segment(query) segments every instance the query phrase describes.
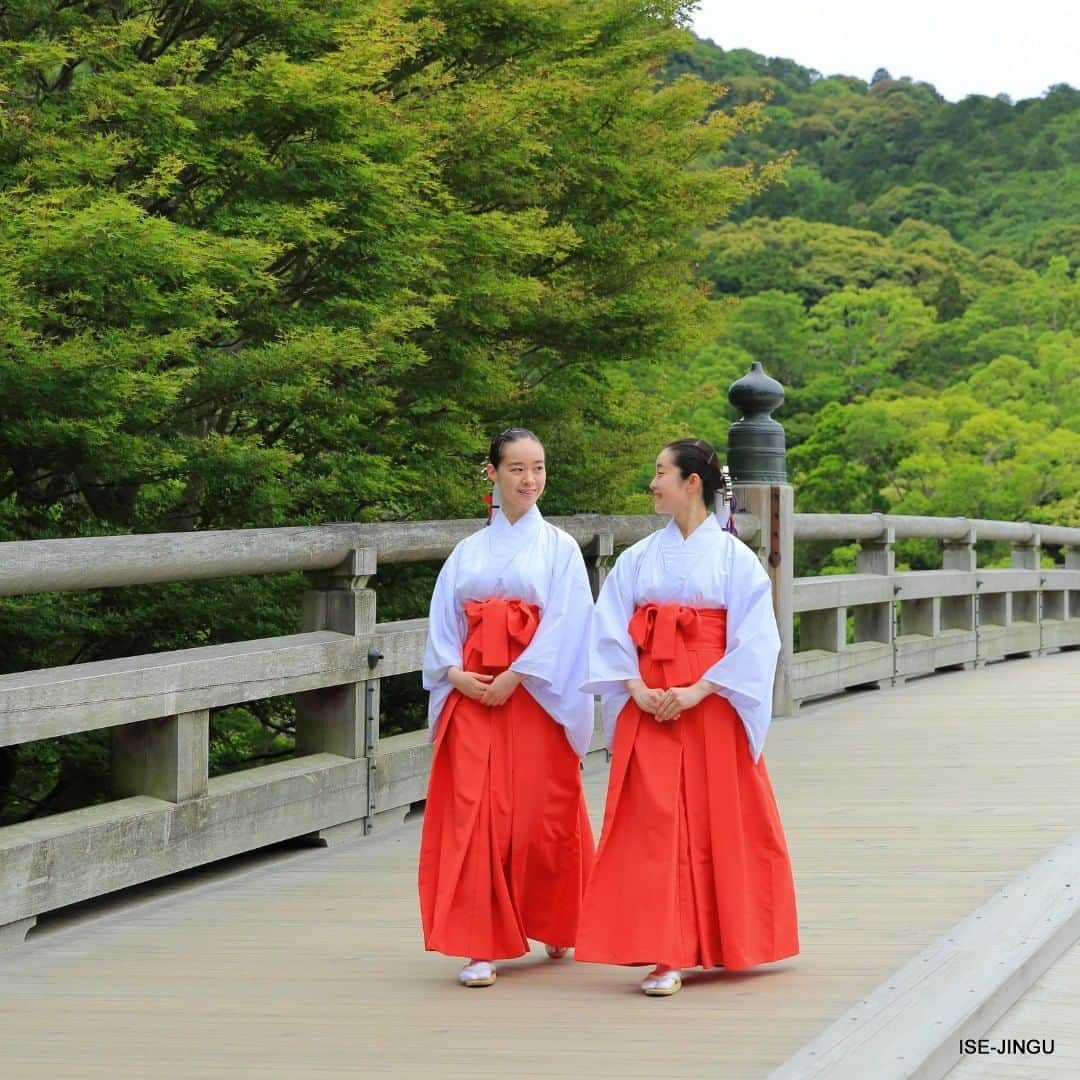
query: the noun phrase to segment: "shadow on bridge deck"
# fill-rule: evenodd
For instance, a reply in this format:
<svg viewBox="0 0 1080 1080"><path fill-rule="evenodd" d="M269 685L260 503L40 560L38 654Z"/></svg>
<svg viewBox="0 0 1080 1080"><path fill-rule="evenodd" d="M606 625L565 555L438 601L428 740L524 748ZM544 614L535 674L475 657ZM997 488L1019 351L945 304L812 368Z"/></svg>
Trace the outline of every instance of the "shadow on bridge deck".
<svg viewBox="0 0 1080 1080"><path fill-rule="evenodd" d="M48 922L19 949L0 957L0 1031L3 1035L3 1074L14 1078L447 1076L452 1077L763 1077L880 982L1080 826L1080 726L1077 722L1080 654L1073 652L934 677L898 689L847 695L775 724L766 754L787 829L799 893L803 953L797 959L747 974L691 974L683 993L670 1000L646 999L635 990L639 970L548 962L541 953L503 965L492 990L468 992L455 985L456 961L422 951L415 897L417 822L342 848L286 852L225 871L186 875L175 887L138 896L50 930ZM586 772L590 801L598 827L607 768L595 761Z"/></svg>

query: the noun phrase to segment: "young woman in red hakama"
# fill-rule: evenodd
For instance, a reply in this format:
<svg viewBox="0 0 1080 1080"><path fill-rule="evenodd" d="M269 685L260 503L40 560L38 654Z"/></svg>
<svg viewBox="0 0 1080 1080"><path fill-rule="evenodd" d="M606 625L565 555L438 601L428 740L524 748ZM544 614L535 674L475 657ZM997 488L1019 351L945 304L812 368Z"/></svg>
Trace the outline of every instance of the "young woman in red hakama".
<svg viewBox="0 0 1080 1080"><path fill-rule="evenodd" d="M559 958L575 943L582 892L593 861L593 839L582 792L580 758L587 751L593 728L593 698L577 689L586 676L586 649L593 602L580 547L569 535L545 522L535 504L545 488L544 449L533 434L512 428L493 441L487 468L499 504L488 526L459 543L442 568L432 597L428 640L423 672L435 745L421 840L419 888L425 943L427 949L471 958L458 977L464 986L490 986L496 978L494 961L526 954L529 938L545 942L550 957Z"/></svg>
<svg viewBox="0 0 1080 1080"><path fill-rule="evenodd" d="M650 487L657 512L673 515L669 524L620 555L599 596L592 626L587 689L601 694L613 757L597 861L583 903L575 955L577 960L627 965L656 964L641 988L651 996L667 996L681 989L683 968L722 966L739 970L798 953L797 917L790 862L776 803L761 753L771 716L772 689L779 644L769 581L757 558L708 511L725 481L712 446L700 440L682 440L663 448Z"/></svg>

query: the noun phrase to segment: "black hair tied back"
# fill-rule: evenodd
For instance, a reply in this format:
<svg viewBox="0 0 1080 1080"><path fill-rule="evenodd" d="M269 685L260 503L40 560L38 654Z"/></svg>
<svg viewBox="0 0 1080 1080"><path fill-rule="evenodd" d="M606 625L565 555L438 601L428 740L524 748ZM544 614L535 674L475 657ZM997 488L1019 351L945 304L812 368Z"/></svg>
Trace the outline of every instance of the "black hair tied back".
<svg viewBox="0 0 1080 1080"><path fill-rule="evenodd" d="M707 508L712 508L718 494L727 495L728 481L715 449L710 443L700 439L683 439L668 444L665 448L671 452L674 461L684 480L695 473L701 478L703 499Z"/></svg>
<svg viewBox="0 0 1080 1080"><path fill-rule="evenodd" d="M520 439L531 439L542 445L538 437L530 430L518 427L511 427L497 435L491 442L488 454L488 460L490 464L497 468L501 462L504 446Z"/></svg>

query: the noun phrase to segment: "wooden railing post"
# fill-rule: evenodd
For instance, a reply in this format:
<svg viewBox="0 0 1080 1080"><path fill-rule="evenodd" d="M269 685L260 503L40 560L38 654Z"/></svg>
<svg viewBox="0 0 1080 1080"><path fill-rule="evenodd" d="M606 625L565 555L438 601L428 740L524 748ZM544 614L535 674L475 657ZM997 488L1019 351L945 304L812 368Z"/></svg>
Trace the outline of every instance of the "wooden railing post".
<svg viewBox="0 0 1080 1080"><path fill-rule="evenodd" d="M177 803L207 795L208 785L209 710L202 710L139 722L112 729L111 746L111 778L114 793L121 796L145 795Z"/></svg>
<svg viewBox="0 0 1080 1080"><path fill-rule="evenodd" d="M942 569L969 572L974 572L977 568L976 537L975 529L970 529L967 535L955 540L943 541L942 552Z"/></svg>
<svg viewBox="0 0 1080 1080"><path fill-rule="evenodd" d="M1029 657L1042 654L1042 582L1037 590L1022 590L1013 592L1011 596L1010 625L1029 624L1037 629L1035 633L1025 632L1034 648L1016 651L1010 650L1009 655ZM1011 564L1013 568L1034 571L1041 570L1041 539L1037 530L1028 541L1012 543Z"/></svg>
<svg viewBox="0 0 1080 1080"><path fill-rule="evenodd" d="M1062 620L1080 619L1080 590L1064 590L1062 598L1061 611ZM1080 544L1064 548L1064 553L1065 570L1080 570ZM1065 648L1072 649L1078 646L1066 646Z"/></svg>
<svg viewBox="0 0 1080 1080"><path fill-rule="evenodd" d="M806 611L801 613L800 624L800 651L820 650L835 653L841 652L846 644L846 607L834 607L815 611Z"/></svg>
<svg viewBox="0 0 1080 1080"><path fill-rule="evenodd" d="M979 662L978 587L977 582L969 595L943 597L940 601L939 616L939 630L962 630L974 635L974 654L955 666L970 669ZM977 570L976 530L972 527L967 534L955 540L945 541L942 548L942 569L975 574Z"/></svg>
<svg viewBox="0 0 1080 1080"><path fill-rule="evenodd" d="M304 600L303 633L0 675L0 747L91 731L113 730L113 783L121 798L105 805L72 809L53 821L23 820L0 829L0 949L19 944L40 913L297 836L346 839L401 820L423 796L431 752L426 730L379 739L379 678L418 671L424 651L425 619L375 624L375 595L367 586L377 564L439 559L481 525L470 520L0 543L0 596L297 571L313 575ZM903 633L893 636L892 671L919 674L1032 649L1080 649L1080 529L1039 524L879 515L791 515L792 493L783 476L780 439L743 447L746 470L737 479L740 535L766 565L784 645L774 707L777 716L791 710L791 696L806 700L884 680L889 670L888 647L876 640L846 645L846 612L860 607L891 607L898 585ZM288 694L298 702L297 756L207 781L209 715L215 710ZM656 528L656 518L579 515L556 522L585 547L593 589L601 587L614 549L638 541ZM793 580L793 540L862 541L858 574ZM944 573L894 574L889 529L898 537L945 540ZM976 570L975 529L982 540L1019 544L1012 569ZM1065 569L1038 567L1037 541L1065 549ZM1020 612L1042 590L1042 611L1038 635ZM792 609L801 611L802 654L791 657Z"/></svg>
<svg viewBox="0 0 1080 1080"><path fill-rule="evenodd" d="M770 416L784 401L784 390L781 384L767 375L760 362L753 362L748 373L730 385L728 399L740 412L740 418L730 425L727 437L727 464L733 481L737 508L751 511L760 525L755 547L771 579L773 603L781 640L781 648L774 687L773 714L779 716L791 716L796 708L792 684L792 669L794 625L794 499L786 469L786 439L782 424Z"/></svg>
<svg viewBox="0 0 1080 1080"><path fill-rule="evenodd" d="M1036 570L1040 568L1041 560L1041 541L1037 532L1030 542L1012 544L1011 564L1014 568L1021 569Z"/></svg>
<svg viewBox="0 0 1080 1080"><path fill-rule="evenodd" d="M614 550L614 537L612 533L605 532L596 534L593 539L583 546L583 553L594 600L597 598L609 571L611 560Z"/></svg>
<svg viewBox="0 0 1080 1080"><path fill-rule="evenodd" d="M888 645L891 655L889 659L890 678L877 680L879 686L895 685L898 679L896 641L896 595L900 592L899 587L894 587L892 599L885 602L857 605L854 609L854 642L875 642ZM886 526L878 537L861 541L856 558L856 573L880 575L891 578L895 575L895 555L893 547L895 540L895 529Z"/></svg>
<svg viewBox="0 0 1080 1080"><path fill-rule="evenodd" d="M376 556L373 548L354 549L340 565L329 571L308 576L312 586L305 592L303 600L302 631L329 630L354 636L364 636L374 632L376 616L375 591L366 587L368 578L376 572ZM296 751L298 755L325 752L353 758L365 758L368 739L365 730L366 713L373 710L365 700L363 672L357 671L358 681L297 695ZM376 688L375 717L378 708Z"/></svg>
<svg viewBox="0 0 1080 1080"><path fill-rule="evenodd" d="M891 644L893 640L894 615L893 601L855 606L855 641L872 641ZM885 528L879 538L862 541L856 557L856 573L881 575L891 577L895 572L895 556L893 548L896 532L891 528Z"/></svg>
<svg viewBox="0 0 1080 1080"><path fill-rule="evenodd" d="M793 488L788 484L745 484L735 483L734 492L738 508L754 515L760 525L756 540L749 545L756 551L771 580L773 604L781 639L781 649L774 686L773 711L775 716L790 716L796 711L791 678L793 649L794 589L794 529L793 524L794 502Z"/></svg>
<svg viewBox="0 0 1080 1080"><path fill-rule="evenodd" d="M367 669L361 668L356 681L296 695L296 755L330 753L367 761L363 812L355 821L319 831L315 838L324 844L367 834L372 830L375 813L376 772L379 736L379 679L366 677ZM376 623L376 593L366 585L376 570L376 552L374 548L353 549L341 564L329 571L308 575L312 587L305 592L303 600L302 631L329 630L358 637L374 634Z"/></svg>

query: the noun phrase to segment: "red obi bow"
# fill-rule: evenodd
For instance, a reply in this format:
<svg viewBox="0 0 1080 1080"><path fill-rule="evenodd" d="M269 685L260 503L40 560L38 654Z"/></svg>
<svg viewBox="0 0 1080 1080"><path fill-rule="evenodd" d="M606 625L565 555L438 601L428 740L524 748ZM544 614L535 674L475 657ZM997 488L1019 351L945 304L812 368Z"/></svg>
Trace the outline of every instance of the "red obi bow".
<svg viewBox="0 0 1080 1080"><path fill-rule="evenodd" d="M492 598L484 601L471 601L464 605L468 623L466 655L475 657L483 667L504 670L516 659L531 641L539 625L539 610L536 606L517 599ZM465 663L470 670L475 661Z"/></svg>
<svg viewBox="0 0 1080 1080"><path fill-rule="evenodd" d="M651 661L661 667L666 687L690 685L694 680L685 642L685 635L695 633L698 627L699 613L695 608L674 604L661 604L649 603L638 608L631 619L628 631L640 654L646 654Z"/></svg>

